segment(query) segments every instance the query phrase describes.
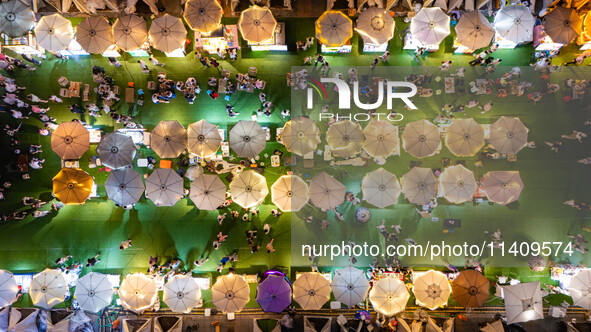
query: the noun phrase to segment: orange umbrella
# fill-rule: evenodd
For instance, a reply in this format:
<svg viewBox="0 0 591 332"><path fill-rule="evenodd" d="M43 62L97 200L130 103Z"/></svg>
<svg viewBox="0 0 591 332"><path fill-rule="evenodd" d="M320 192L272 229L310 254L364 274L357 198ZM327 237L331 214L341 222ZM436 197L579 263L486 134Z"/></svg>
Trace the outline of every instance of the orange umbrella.
<svg viewBox="0 0 591 332"><path fill-rule="evenodd" d="M93 181L91 176L83 170L75 168L63 168L53 179L53 190L55 197L65 204L83 204L90 195L92 191Z"/></svg>
<svg viewBox="0 0 591 332"><path fill-rule="evenodd" d="M51 146L53 151L64 160L69 160L78 159L90 148L90 134L86 128L80 123L75 121L69 122L62 122L53 133L51 137Z"/></svg>
<svg viewBox="0 0 591 332"><path fill-rule="evenodd" d="M476 270L465 270L460 273L452 283L452 293L454 300L464 307L479 307L483 305L486 300L490 297L489 290L489 280Z"/></svg>

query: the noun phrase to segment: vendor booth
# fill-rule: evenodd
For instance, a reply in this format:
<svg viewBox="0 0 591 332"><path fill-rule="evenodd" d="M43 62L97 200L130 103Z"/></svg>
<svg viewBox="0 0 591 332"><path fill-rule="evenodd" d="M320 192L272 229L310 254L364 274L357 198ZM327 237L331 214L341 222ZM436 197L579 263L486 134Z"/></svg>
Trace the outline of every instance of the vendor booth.
<svg viewBox="0 0 591 332"><path fill-rule="evenodd" d="M196 49L201 49L209 54L216 54L217 50L239 48L238 30L236 25L226 25L224 26L220 26L207 34L196 31L194 32L195 36L194 44Z"/></svg>
<svg viewBox="0 0 591 332"><path fill-rule="evenodd" d="M7 35L3 33L2 44L2 48L9 49L19 54L41 55L44 53L38 49L36 40L32 32L30 32L24 36L16 38L11 38Z"/></svg>

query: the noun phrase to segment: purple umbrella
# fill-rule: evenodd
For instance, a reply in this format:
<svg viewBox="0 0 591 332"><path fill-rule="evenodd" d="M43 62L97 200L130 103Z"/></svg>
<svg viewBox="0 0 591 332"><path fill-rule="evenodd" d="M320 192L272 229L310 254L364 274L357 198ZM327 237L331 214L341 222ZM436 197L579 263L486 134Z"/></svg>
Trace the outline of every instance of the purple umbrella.
<svg viewBox="0 0 591 332"><path fill-rule="evenodd" d="M291 304L292 292L291 287L287 281L282 277L273 275L269 275L263 282L258 285L257 290L256 302L258 303L265 312L271 312L280 313Z"/></svg>

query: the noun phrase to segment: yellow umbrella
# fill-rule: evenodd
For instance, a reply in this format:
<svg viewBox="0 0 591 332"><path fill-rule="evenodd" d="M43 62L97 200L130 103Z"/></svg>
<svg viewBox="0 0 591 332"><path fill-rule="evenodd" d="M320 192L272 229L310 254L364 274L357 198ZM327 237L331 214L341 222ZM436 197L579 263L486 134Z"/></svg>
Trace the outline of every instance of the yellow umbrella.
<svg viewBox="0 0 591 332"><path fill-rule="evenodd" d="M187 32L181 19L177 17L165 14L153 20L152 20L149 32L149 36L152 43L153 47L164 52L172 52L183 47L186 37Z"/></svg>
<svg viewBox="0 0 591 332"><path fill-rule="evenodd" d="M302 156L314 151L320 142L320 130L314 121L307 117L300 116L292 119L285 124L281 136L281 141L289 152Z"/></svg>
<svg viewBox="0 0 591 332"><path fill-rule="evenodd" d="M272 185L271 189L272 199L273 203L283 211L298 211L308 202L309 198L308 185L299 176L291 175L283 175Z"/></svg>
<svg viewBox="0 0 591 332"><path fill-rule="evenodd" d="M336 156L344 158L349 158L360 152L365 141L365 136L359 124L349 120L345 120L331 124L326 135L326 139L332 153Z"/></svg>
<svg viewBox="0 0 591 332"><path fill-rule="evenodd" d="M185 20L191 29L199 31L203 33L208 33L219 27L223 14L223 10L220 4L217 0L190 0L185 3L185 9L183 15Z"/></svg>
<svg viewBox="0 0 591 332"><path fill-rule="evenodd" d="M320 43L329 47L337 47L343 45L353 36L352 21L340 11L332 10L323 13L315 23L316 37Z"/></svg>
<svg viewBox="0 0 591 332"><path fill-rule="evenodd" d="M91 176L81 169L69 168L63 168L53 179L53 192L56 198L63 202L65 204L83 204L92 192L93 181Z"/></svg>
<svg viewBox="0 0 591 332"><path fill-rule="evenodd" d="M238 27L244 39L254 43L260 43L273 38L277 23L270 9L265 7L260 7L255 5L242 12L238 22Z"/></svg>
<svg viewBox="0 0 591 332"><path fill-rule="evenodd" d="M80 123L75 121L69 122L62 122L53 133L51 137L51 145L54 152L64 160L69 160L78 159L90 148L90 134L86 128Z"/></svg>

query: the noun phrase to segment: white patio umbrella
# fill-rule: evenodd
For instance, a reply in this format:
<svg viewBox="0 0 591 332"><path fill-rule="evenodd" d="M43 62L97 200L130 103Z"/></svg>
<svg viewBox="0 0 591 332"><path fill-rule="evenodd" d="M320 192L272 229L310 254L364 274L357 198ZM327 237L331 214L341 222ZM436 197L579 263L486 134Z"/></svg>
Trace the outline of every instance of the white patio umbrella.
<svg viewBox="0 0 591 332"><path fill-rule="evenodd" d="M96 150L102 164L113 169L119 169L131 165L135 157L137 150L132 138L132 137L119 132L112 132L103 136Z"/></svg>
<svg viewBox="0 0 591 332"><path fill-rule="evenodd" d="M494 36L495 32L493 27L480 11L476 10L463 13L455 28L458 42L472 50L476 50L488 46Z"/></svg>
<svg viewBox="0 0 591 332"><path fill-rule="evenodd" d="M0 308L4 308L9 306L17 300L17 296L19 289L13 274L6 270L0 269Z"/></svg>
<svg viewBox="0 0 591 332"><path fill-rule="evenodd" d="M401 188L396 176L383 168L378 169L366 174L362 181L361 188L363 195L363 199L369 203L379 208L383 208L397 203L399 197L401 192Z"/></svg>
<svg viewBox="0 0 591 332"><path fill-rule="evenodd" d="M248 209L260 205L268 194L268 190L266 180L264 176L252 170L247 170L239 173L234 178L230 184L229 187L232 198L232 200L245 209Z"/></svg>
<svg viewBox="0 0 591 332"><path fill-rule="evenodd" d="M176 158L183 153L187 145L187 131L178 121L174 120L162 121L154 128L150 134L150 143L153 150L162 158Z"/></svg>
<svg viewBox="0 0 591 332"><path fill-rule="evenodd" d="M253 43L260 43L272 39L274 35L277 23L270 9L265 7L260 7L255 5L241 12L238 23L238 27L244 39Z"/></svg>
<svg viewBox="0 0 591 332"><path fill-rule="evenodd" d="M131 51L140 48L146 40L148 33L146 22L143 18L131 14L118 18L113 27L113 31L114 43L124 51Z"/></svg>
<svg viewBox="0 0 591 332"><path fill-rule="evenodd" d="M410 27L412 36L420 43L424 45L439 45L450 33L450 17L443 12L440 8L434 7L430 7L428 8L423 8L412 18Z"/></svg>
<svg viewBox="0 0 591 332"><path fill-rule="evenodd" d="M191 184L190 194L189 196L199 210L205 210L214 211L225 201L226 195L226 186L217 175L203 174L196 178Z"/></svg>
<svg viewBox="0 0 591 332"><path fill-rule="evenodd" d="M334 209L344 201L346 191L346 187L340 182L330 175L325 172L321 172L312 179L309 187L310 199L313 205L321 209L328 210Z"/></svg>
<svg viewBox="0 0 591 332"><path fill-rule="evenodd" d="M478 186L473 172L469 170L462 165L455 165L445 168L439 178L439 184L442 191L443 195L449 202L457 204L463 203L471 200Z"/></svg>
<svg viewBox="0 0 591 332"><path fill-rule="evenodd" d="M561 7L556 7L549 13L545 15L543 24L545 32L555 43L568 44L575 40L582 32L582 20L579 16L576 11L571 8Z"/></svg>
<svg viewBox="0 0 591 332"><path fill-rule="evenodd" d="M220 277L212 287L212 301L215 307L223 312L232 313L241 311L248 302L250 298L250 290L246 281L241 277L235 274L229 274Z"/></svg>
<svg viewBox="0 0 591 332"><path fill-rule="evenodd" d="M104 53L113 43L113 31L111 26L105 17L100 16L91 16L79 23L76 27L76 40L84 50L90 53L99 54Z"/></svg>
<svg viewBox="0 0 591 332"><path fill-rule="evenodd" d="M532 40L534 24L535 24L535 19L528 7L515 4L511 4L501 9L495 16L494 25L496 33L504 39L517 43Z"/></svg>
<svg viewBox="0 0 591 332"><path fill-rule="evenodd" d="M210 123L205 120L200 120L200 121L193 123L188 126L188 148L189 152L201 157L209 157L215 154L221 145L222 138L218 130L218 126Z"/></svg>
<svg viewBox="0 0 591 332"><path fill-rule="evenodd" d="M183 187L183 180L173 169L164 169L156 169L146 180L146 197L154 202L156 206L173 206L184 196Z"/></svg>
<svg viewBox="0 0 591 332"><path fill-rule="evenodd" d="M82 309L89 312L96 313L100 311L111 304L114 291L113 286L106 275L94 272L90 272L77 280L74 297Z"/></svg>
<svg viewBox="0 0 591 332"><path fill-rule="evenodd" d="M51 146L53 151L64 160L68 160L79 159L85 152L89 150L90 144L90 133L83 125L75 121L61 122L51 136Z"/></svg>
<svg viewBox="0 0 591 332"><path fill-rule="evenodd" d="M315 272L303 272L300 276L293 284L293 299L301 306L303 310L320 310L325 303L330 299L330 293L331 291L330 282L324 278L322 274Z"/></svg>
<svg viewBox="0 0 591 332"><path fill-rule="evenodd" d="M416 301L419 305L427 308L433 310L446 304L451 293L451 286L446 276L438 271L430 270L416 278L413 285L413 291Z"/></svg>
<svg viewBox="0 0 591 332"><path fill-rule="evenodd" d="M334 123L330 125L326 134L326 139L332 153L336 156L344 158L349 158L359 153L363 146L365 139L361 126L357 123L349 120L345 120Z"/></svg>
<svg viewBox="0 0 591 332"><path fill-rule="evenodd" d="M503 205L511 203L518 200L524 185L520 176L519 171L492 171L487 173L483 176L482 185L488 199L490 201Z"/></svg>
<svg viewBox="0 0 591 332"><path fill-rule="evenodd" d="M508 286L502 286L505 304L507 320L507 324L511 324L521 322L525 322L538 319L543 319L543 304L540 286L540 282L529 282Z"/></svg>
<svg viewBox="0 0 591 332"><path fill-rule="evenodd" d="M570 293L573 300L573 305L581 307L587 310L591 310L591 269L585 269L576 273L571 279L570 284L568 289Z"/></svg>
<svg viewBox="0 0 591 332"><path fill-rule="evenodd" d="M437 126L427 120L421 119L407 124L402 134L403 147L406 152L417 158L424 158L435 154L441 147L441 142L439 130Z"/></svg>
<svg viewBox="0 0 591 332"><path fill-rule="evenodd" d="M283 175L273 184L271 188L272 202L281 210L286 212L293 211L299 211L309 200L309 191L308 186L304 180L300 177L295 175Z"/></svg>
<svg viewBox="0 0 591 332"><path fill-rule="evenodd" d="M503 154L516 154L528 144L528 135L529 129L522 123L518 117L509 117L501 116L498 120L493 123L490 128L490 136L489 141L494 149Z"/></svg>
<svg viewBox="0 0 591 332"><path fill-rule="evenodd" d="M123 308L134 312L140 314L154 305L158 300L158 292L156 283L154 279L142 273L135 273L125 276L120 286L118 293L122 303Z"/></svg>
<svg viewBox="0 0 591 332"><path fill-rule="evenodd" d="M358 31L365 41L367 40L370 44L378 45L382 45L388 42L393 37L395 24L393 19L390 15L388 11L378 7L371 7L360 13L357 23L357 26L355 30Z"/></svg>
<svg viewBox="0 0 591 332"><path fill-rule="evenodd" d="M230 130L229 139L230 148L241 158L251 158L256 156L263 151L266 145L266 134L262 127L255 121L247 121L241 120Z"/></svg>
<svg viewBox="0 0 591 332"><path fill-rule="evenodd" d="M120 206L126 206L134 204L138 202L145 190L145 186L141 174L130 168L126 168L121 170L113 170L109 175L105 183L105 187L109 198L111 200Z"/></svg>
<svg viewBox="0 0 591 332"><path fill-rule="evenodd" d="M399 146L398 130L390 122L382 120L379 121L373 120L362 130L365 137L365 141L362 148L369 154L374 157L387 157L393 154Z"/></svg>
<svg viewBox="0 0 591 332"><path fill-rule="evenodd" d="M3 33L12 38L20 37L28 33L33 27L35 23L35 17L34 13L29 6L25 5L23 2L16 0L11 0L9 1L0 3L0 33Z"/></svg>
<svg viewBox="0 0 591 332"><path fill-rule="evenodd" d="M430 168L414 167L401 178L402 187L402 191L410 203L419 204L426 204L434 198L436 197L437 189L437 181L431 169Z"/></svg>
<svg viewBox="0 0 591 332"><path fill-rule="evenodd" d="M223 14L223 10L220 4L217 0L190 0L185 3L185 9L183 15L185 20L191 29L204 33L208 33L216 29L220 25Z"/></svg>
<svg viewBox="0 0 591 332"><path fill-rule="evenodd" d="M54 14L41 17L34 29L37 41L40 46L50 51L57 52L67 48L74 37L73 27L70 21L58 14Z"/></svg>
<svg viewBox="0 0 591 332"><path fill-rule="evenodd" d="M351 267L347 267L335 271L331 284L331 288L336 301L339 301L350 307L362 302L366 299L370 288L370 284L365 275L364 271Z"/></svg>
<svg viewBox="0 0 591 332"><path fill-rule="evenodd" d="M316 37L320 43L329 47L336 47L341 46L347 43L353 34L352 21L340 11L332 10L324 12L315 23L315 31Z"/></svg>
<svg viewBox="0 0 591 332"><path fill-rule="evenodd" d="M386 277L375 282L369 294L369 298L374 310L387 317L390 317L404 310L409 299L410 295L402 281L393 277Z"/></svg>
<svg viewBox="0 0 591 332"><path fill-rule="evenodd" d="M193 277L186 275L176 275L171 278L168 281L164 286L163 296L163 300L172 311L178 313L189 313L192 309L198 305L201 299L201 289Z"/></svg>
<svg viewBox="0 0 591 332"><path fill-rule="evenodd" d="M68 288L65 278L59 270L44 269L46 270L34 275L29 290L29 295L34 305L48 310L52 308L56 305L64 301Z"/></svg>
<svg viewBox="0 0 591 332"><path fill-rule="evenodd" d="M314 121L307 117L301 116L293 118L284 125L281 135L281 140L288 151L300 156L303 156L311 152L315 151L317 146L320 142L320 130Z"/></svg>
<svg viewBox="0 0 591 332"><path fill-rule="evenodd" d="M152 20L149 32L149 36L153 47L164 52L171 52L184 47L187 31L180 17L171 16L167 13Z"/></svg>
<svg viewBox="0 0 591 332"><path fill-rule="evenodd" d="M455 119L447 129L445 134L447 146L452 153L457 156L471 156L476 154L484 145L484 129L475 120L470 118L471 119Z"/></svg>

